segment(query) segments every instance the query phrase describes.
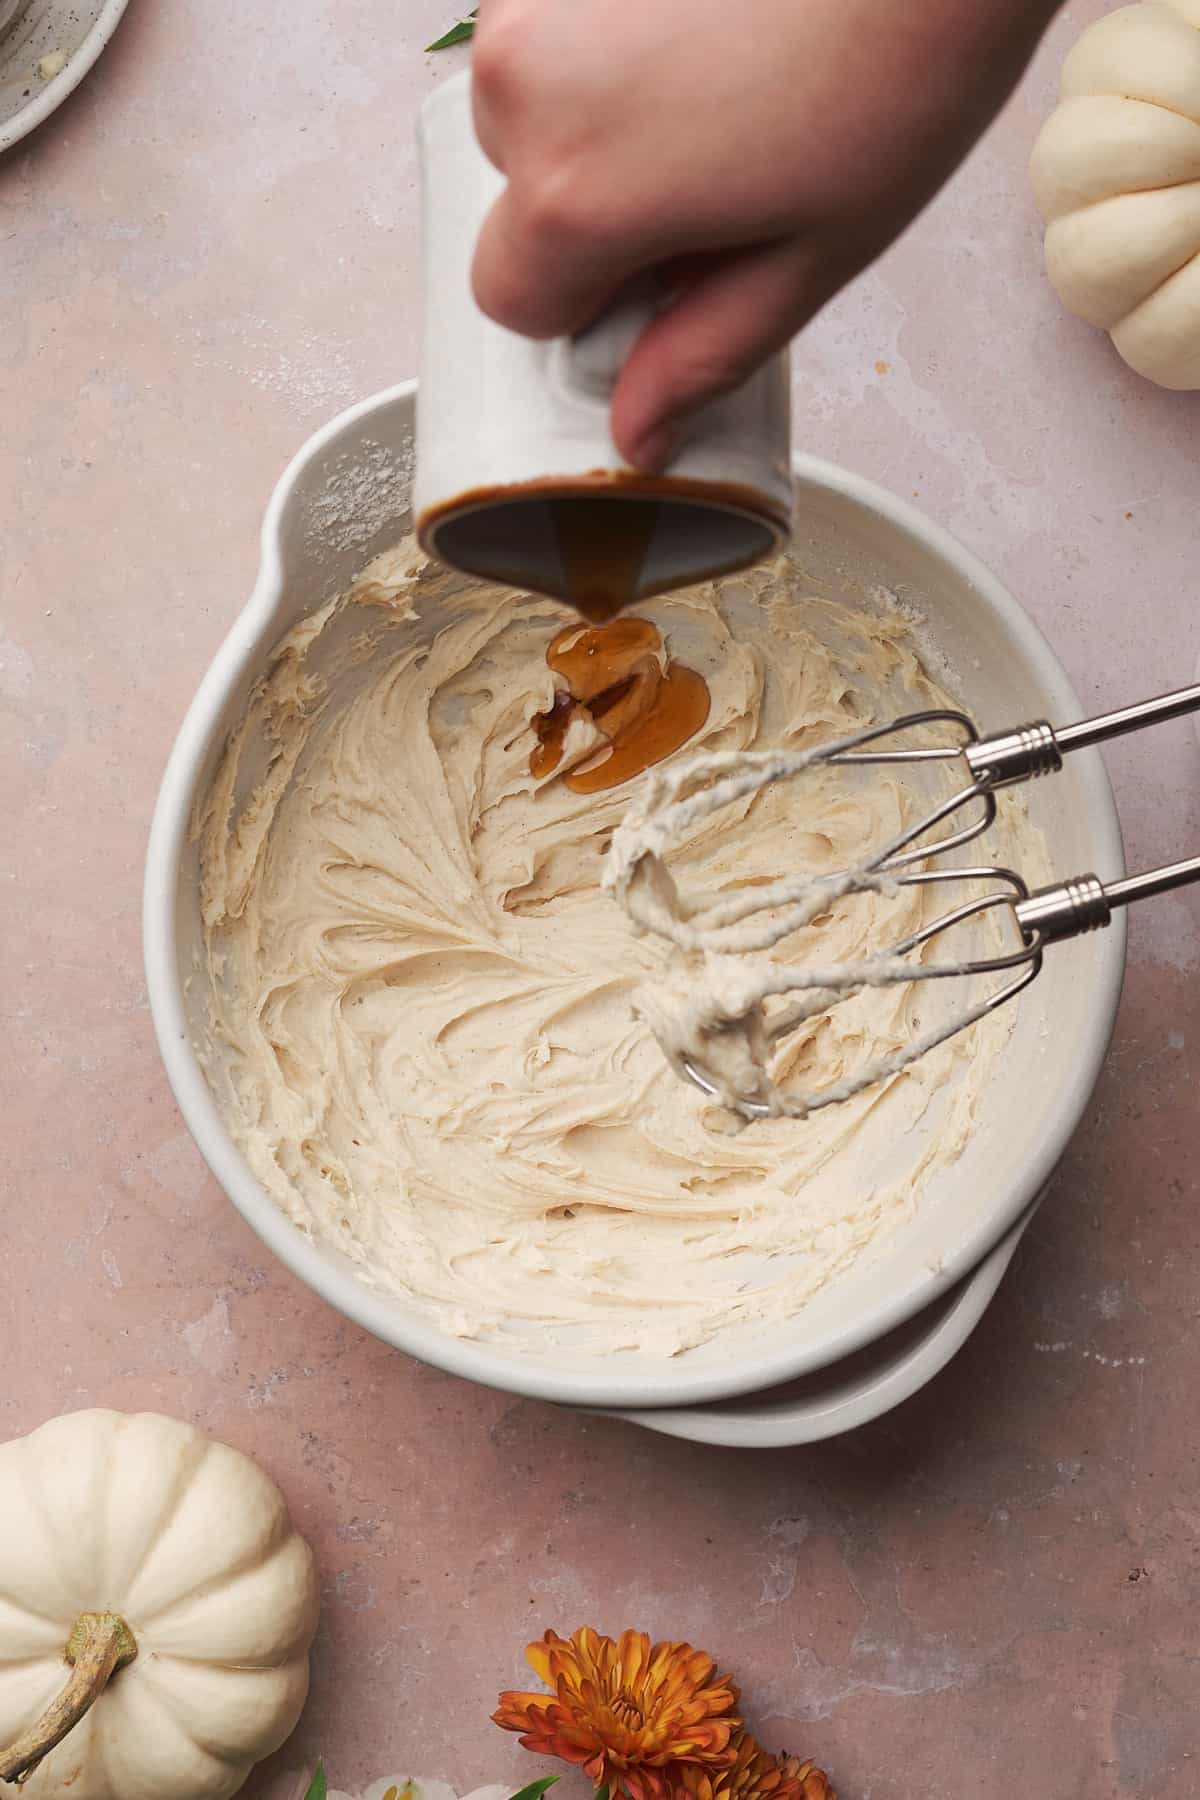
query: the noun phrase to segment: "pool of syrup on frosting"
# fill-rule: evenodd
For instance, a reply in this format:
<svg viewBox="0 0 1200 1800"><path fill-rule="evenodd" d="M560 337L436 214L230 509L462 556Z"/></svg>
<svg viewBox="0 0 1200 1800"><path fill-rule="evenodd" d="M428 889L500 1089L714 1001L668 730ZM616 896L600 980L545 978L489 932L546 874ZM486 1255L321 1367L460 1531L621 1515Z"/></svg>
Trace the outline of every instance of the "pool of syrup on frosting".
<svg viewBox="0 0 1200 1800"><path fill-rule="evenodd" d="M535 716L532 722L537 741L530 758L530 771L538 779L551 775L560 763L569 726L582 712L608 742L608 750L601 744L587 760L561 777L568 788L581 793L601 791L626 783L685 744L707 721L710 703L708 685L698 673L667 658L659 630L648 620L625 616L600 626L571 625L556 635L546 651L547 666L563 682L550 709Z"/></svg>

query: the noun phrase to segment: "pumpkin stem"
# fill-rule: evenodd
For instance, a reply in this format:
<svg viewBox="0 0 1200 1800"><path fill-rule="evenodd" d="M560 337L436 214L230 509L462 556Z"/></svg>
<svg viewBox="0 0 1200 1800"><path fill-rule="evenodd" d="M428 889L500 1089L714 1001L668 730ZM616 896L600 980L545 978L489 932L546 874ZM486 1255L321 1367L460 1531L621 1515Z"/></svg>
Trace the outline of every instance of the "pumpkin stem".
<svg viewBox="0 0 1200 1800"><path fill-rule="evenodd" d="M113 1613L84 1613L76 1620L65 1650L65 1661L74 1667L68 1682L39 1719L8 1748L0 1751L0 1781L22 1784L42 1760L78 1724L103 1691L113 1674L136 1657L139 1651L132 1633L122 1617Z"/></svg>

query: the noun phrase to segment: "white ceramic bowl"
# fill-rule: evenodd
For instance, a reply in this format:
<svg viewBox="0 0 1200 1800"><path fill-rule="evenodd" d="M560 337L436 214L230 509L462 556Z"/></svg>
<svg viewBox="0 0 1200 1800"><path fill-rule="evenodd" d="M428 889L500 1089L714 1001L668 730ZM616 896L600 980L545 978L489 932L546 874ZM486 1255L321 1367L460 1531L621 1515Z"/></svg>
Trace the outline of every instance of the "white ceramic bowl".
<svg viewBox="0 0 1200 1800"><path fill-rule="evenodd" d="M188 819L276 639L300 618L345 588L366 562L393 543L408 524L415 392L411 382L374 397L337 418L310 440L285 473L265 515L259 578L188 711L166 771L151 830L145 885L145 950L150 1004L168 1075L185 1119L213 1172L246 1219L291 1270L350 1318L392 1344L459 1375L530 1396L582 1406L633 1409L691 1406L771 1389L851 1356L939 1301L1001 1244L1038 1196L1082 1114L1103 1061L1116 1010L1124 962L1124 925L1056 950L1016 1015L1012 1042L981 1102L979 1126L960 1159L930 1183L914 1216L862 1257L787 1324L764 1335L741 1329L674 1360L633 1353L604 1357L524 1338L511 1345L457 1339L415 1306L368 1290L343 1258L301 1235L260 1188L217 1111L192 1045L203 1033L206 998L195 955L200 933L196 852L188 837ZM814 586L852 599L882 584L919 604L982 726L993 729L1039 715L1068 722L1081 712L1064 672L1040 634L1000 584L954 540L887 493L829 464L798 458L795 554ZM1106 879L1123 872L1118 820L1102 762L1089 752L1072 757L1064 773L1030 791L1030 815L1047 832L1063 876L1093 869Z"/></svg>

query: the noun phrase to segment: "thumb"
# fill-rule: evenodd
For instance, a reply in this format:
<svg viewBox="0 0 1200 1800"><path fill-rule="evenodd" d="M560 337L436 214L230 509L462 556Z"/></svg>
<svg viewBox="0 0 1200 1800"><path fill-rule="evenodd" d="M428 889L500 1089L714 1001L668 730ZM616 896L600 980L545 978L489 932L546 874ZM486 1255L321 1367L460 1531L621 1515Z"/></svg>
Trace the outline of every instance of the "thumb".
<svg viewBox="0 0 1200 1800"><path fill-rule="evenodd" d="M732 255L693 282L676 301L646 328L628 357L612 396L612 432L620 454L636 467L658 471L670 461L686 438L688 420L703 404L737 387L808 322L840 284L812 239L797 238Z"/></svg>

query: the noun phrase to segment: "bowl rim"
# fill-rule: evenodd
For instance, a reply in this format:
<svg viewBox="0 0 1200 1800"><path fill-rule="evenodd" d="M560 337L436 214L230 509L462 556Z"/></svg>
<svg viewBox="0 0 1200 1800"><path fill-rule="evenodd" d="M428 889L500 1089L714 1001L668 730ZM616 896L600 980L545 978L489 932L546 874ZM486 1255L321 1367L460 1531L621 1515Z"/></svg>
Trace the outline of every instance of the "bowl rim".
<svg viewBox="0 0 1200 1800"><path fill-rule="evenodd" d="M960 1282L996 1248L1041 1193L1082 1118L1107 1053L1119 1003L1125 964L1126 924L1123 912L1098 940L1100 962L1089 1029L1077 1044L1055 1122L1024 1169L1009 1177L1002 1196L959 1241L926 1286L879 1301L814 1346L780 1348L718 1368L689 1370L685 1359L649 1374L559 1367L551 1356L514 1355L493 1344L461 1339L367 1287L357 1276L334 1265L323 1250L294 1225L263 1190L228 1133L190 1041L178 964L176 922L178 879L198 779L229 692L262 649L284 587L281 518L303 471L345 430L384 410L415 399L417 384L411 379L370 396L328 421L298 450L275 487L262 524L260 569L249 599L222 642L190 703L165 767L148 837L143 900L143 944L149 1007L166 1074L184 1120L213 1175L247 1223L290 1272L346 1317L390 1345L451 1374L525 1397L595 1409L671 1408L732 1399L788 1382L849 1355L897 1327ZM815 457L794 453L795 476L857 503L939 558L979 597L1044 683L1081 717L1083 709L1059 660L1039 629L995 575L945 529L870 480ZM1094 750L1074 758L1108 872L1124 869L1119 817L1103 759Z"/></svg>
<svg viewBox="0 0 1200 1800"><path fill-rule="evenodd" d="M22 107L0 126L0 154L18 143L56 111L84 80L107 46L129 4L129 0L106 0L104 5L82 43L61 69L28 104Z"/></svg>
<svg viewBox="0 0 1200 1800"><path fill-rule="evenodd" d="M1040 1199L1023 1215L1016 1226L963 1281L948 1307L896 1361L860 1369L848 1380L839 1364L821 1372L828 1384L799 1398L782 1400L768 1392L710 1406L614 1410L592 1409L594 1417L619 1419L665 1436L719 1448L770 1450L830 1441L888 1414L923 1388L955 1358L983 1318L1038 1210Z"/></svg>

